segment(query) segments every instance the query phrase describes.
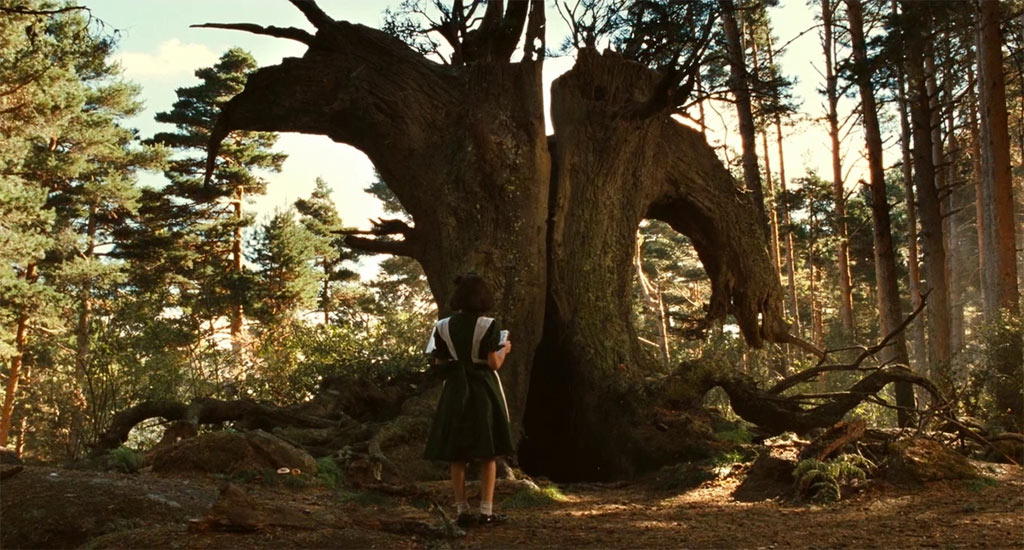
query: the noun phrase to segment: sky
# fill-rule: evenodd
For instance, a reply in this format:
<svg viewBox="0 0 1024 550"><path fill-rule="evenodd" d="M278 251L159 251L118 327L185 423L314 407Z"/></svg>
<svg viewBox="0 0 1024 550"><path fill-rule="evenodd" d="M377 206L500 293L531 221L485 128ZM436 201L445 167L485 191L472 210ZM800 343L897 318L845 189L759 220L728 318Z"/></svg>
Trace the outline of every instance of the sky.
<svg viewBox="0 0 1024 550"><path fill-rule="evenodd" d="M139 130L143 138L174 128L155 122L154 114L171 109L177 88L197 85L194 70L214 64L221 54L231 47L242 47L253 54L260 66L276 64L284 57L302 56L305 46L295 41L226 30L189 28L195 23L250 23L315 30L288 0L80 0L109 30L118 32L119 46L116 56L124 68L126 78L141 85L145 111L127 123ZM282 134L276 147L289 155L280 173L265 175L269 182L267 195L255 198L254 209L262 219L312 193L316 177L322 177L333 188L333 198L346 225L368 229L370 219L384 215L380 202L362 191L374 180L372 163L360 152L322 136ZM802 98L805 115L819 117L824 113L823 99L815 92L823 79L818 72L823 61L817 31L804 32L814 25L813 13L803 0L785 0L771 13L779 45L800 37L787 48L781 60L785 72L797 78L796 97ZM824 175L830 172L828 139L820 123L789 131L786 137L786 169L791 178L813 169ZM385 0L317 0L322 9L334 18L376 27L380 26L384 9L396 2ZM549 0L547 42L550 48L560 46L565 27ZM722 108L723 120L733 128L723 133L712 133L708 139L715 145L725 142L739 150L739 136L728 108ZM546 83L572 66L570 57L548 59L543 70ZM162 186L162 174L147 174L140 178L143 184ZM773 170L777 170L778 160L771 158Z"/></svg>

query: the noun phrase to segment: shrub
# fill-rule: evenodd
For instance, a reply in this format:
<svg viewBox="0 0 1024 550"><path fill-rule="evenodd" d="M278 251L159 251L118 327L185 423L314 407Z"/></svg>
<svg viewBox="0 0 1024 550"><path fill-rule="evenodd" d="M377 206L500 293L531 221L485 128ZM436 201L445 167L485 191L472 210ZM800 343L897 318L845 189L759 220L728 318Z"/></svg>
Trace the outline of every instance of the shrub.
<svg viewBox="0 0 1024 550"><path fill-rule="evenodd" d="M144 463L144 457L139 453L128 447L122 446L118 448L111 450L109 454L113 466L119 471L126 473L137 473L142 467Z"/></svg>
<svg viewBox="0 0 1024 550"><path fill-rule="evenodd" d="M324 486L331 489L336 489L343 478L343 473L341 469L334 460L328 457L317 459L317 464L318 472L316 476L317 481Z"/></svg>

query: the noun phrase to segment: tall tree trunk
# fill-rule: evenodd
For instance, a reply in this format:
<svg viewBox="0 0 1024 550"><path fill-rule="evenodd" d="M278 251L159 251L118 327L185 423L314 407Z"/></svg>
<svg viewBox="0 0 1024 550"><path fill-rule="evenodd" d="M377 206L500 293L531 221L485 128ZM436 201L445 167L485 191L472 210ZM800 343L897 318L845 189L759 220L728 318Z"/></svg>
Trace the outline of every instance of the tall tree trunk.
<svg viewBox="0 0 1024 550"><path fill-rule="evenodd" d="M977 286L982 296L982 311L986 322L991 322L988 316L996 308L992 307L993 300L989 293L989 289L985 284L986 269L985 258L985 207L983 196L981 149L977 95L975 91L977 86L974 68L968 64L968 99L970 143L971 169L971 176L974 188L975 226L977 245Z"/></svg>
<svg viewBox="0 0 1024 550"><path fill-rule="evenodd" d="M819 271L815 262L815 247L816 239L813 235L817 232L817 221L813 212L810 217L810 228L811 236L808 245L807 257L808 269L812 340L814 344L820 348L824 348L824 327L821 303L818 294L819 279L818 276Z"/></svg>
<svg viewBox="0 0 1024 550"><path fill-rule="evenodd" d="M760 177L756 148L756 129L753 116L751 99L750 84L740 30L735 16L736 8L732 0L719 0L723 29L726 41L730 71L729 87L735 97L737 113L742 144L742 166L746 188L751 192L758 211L763 233L767 237L769 233L763 190Z"/></svg>
<svg viewBox="0 0 1024 550"><path fill-rule="evenodd" d="M919 235L917 219L917 203L914 189L912 148L911 144L912 132L909 116L910 105L907 90L907 78L903 63L897 65L897 94L900 124L901 166L907 213L908 268L908 290L911 296L912 305L915 310L920 306L922 298L919 245ZM913 321L912 326L914 358L918 365L928 364L925 326L926 310ZM891 12L895 19L898 14L898 0L891 0ZM905 46L905 40L901 37L901 47Z"/></svg>
<svg viewBox="0 0 1024 550"><path fill-rule="evenodd" d="M930 373L933 380L937 380L942 390L948 394L951 386L948 370L951 355L950 342L950 311L948 285L945 269L945 247L940 199L935 176L936 168L933 162L932 127L933 116L928 89L928 76L926 72L926 57L927 33L930 28L931 16L928 5L916 2L904 2L904 9L910 20L918 22L911 28L905 29L909 85L909 100L913 136L914 180L918 199L925 267L925 276L930 291L927 308L928 312L930 344Z"/></svg>
<svg viewBox="0 0 1024 550"><path fill-rule="evenodd" d="M70 456L77 457L84 449L90 434L87 434L87 412L95 397L95 389L92 384L90 369L91 343L91 327L93 312L93 290L91 280L85 280L79 290L78 316L75 333L75 365L74 378L76 383L73 392L72 429L69 435ZM90 261L95 259L96 213L96 204L90 204L85 234L86 244L82 254L83 258Z"/></svg>
<svg viewBox="0 0 1024 550"><path fill-rule="evenodd" d="M939 109L947 114L944 120L948 144L945 149L943 171L947 198L946 212L947 260L947 269L950 292L951 316L951 349L954 354L962 349L964 341L964 317L962 252L960 244L960 184L957 180L958 157L963 157L955 132L954 115L954 99L951 79L949 73L950 67L945 67L942 81L944 97L947 103L945 109Z"/></svg>
<svg viewBox="0 0 1024 550"><path fill-rule="evenodd" d="M1020 333L1016 334L1007 326L1010 318L1020 318L1020 292L1017 284L1016 245L1012 182L1009 151L1010 147L1003 67L999 3L995 0L982 0L978 3L979 17L977 35L978 76L981 120L982 182L986 234L985 247L986 274L985 281L997 309L988 315L997 325L990 352L990 367L998 376L994 387L997 407L1019 428L1024 411L1024 355Z"/></svg>
<svg viewBox="0 0 1024 550"><path fill-rule="evenodd" d="M801 325L795 285L795 259L792 232L787 229L786 236L786 272L790 313L797 335L801 334ZM781 114L775 113L774 122L776 133L776 142L779 161L779 187L780 193L785 194L787 190L782 129ZM776 201L776 209L782 209L782 219L787 227L792 227L792 221L788 206L781 201ZM770 65L774 65L774 54L771 39L767 45L768 60Z"/></svg>
<svg viewBox="0 0 1024 550"><path fill-rule="evenodd" d="M832 187L835 208L836 226L838 239L836 265L839 276L839 310L840 324L845 336L851 338L855 337L855 328L853 314L852 285L849 257L849 242L846 218L846 201L841 162L838 113L838 91L837 86L838 78L835 72L835 48L832 0L821 0L823 37L823 47L825 58L826 84L826 97L828 105L827 121L831 147Z"/></svg>
<svg viewBox="0 0 1024 550"><path fill-rule="evenodd" d="M521 464L551 477L565 479L611 478L653 465L651 449L636 437L637 421L629 389L647 367L631 322L632 261L637 226L645 218L661 219L690 238L713 284L708 317L719 320L731 312L748 342L758 347L766 340L786 341L789 330L781 315L781 291L772 271L756 205L737 186L700 134L674 121L667 110L646 118L629 116L656 88L660 74L616 55L580 50L575 67L555 81L551 91L554 138L545 137L540 62L483 59L466 65L443 66L426 60L395 38L369 28L330 19L306 2L299 3L319 30L315 37L289 31L311 47L302 58L286 58L280 65L262 68L249 78L246 90L226 104L212 139L215 144L234 128L323 134L364 151L415 222L397 230L405 239L384 241L350 236L346 242L363 250L409 256L421 263L442 315L456 275L472 268L491 281L499 298L496 311L517 345L500 372L514 428L526 430L520 448Z"/></svg>
<svg viewBox="0 0 1024 550"><path fill-rule="evenodd" d="M774 207L768 209L766 203L766 212L768 216L769 230L769 251L773 267L777 276L781 282L781 264L779 239L778 210ZM767 184L769 204L773 204L776 199L774 184L772 177L767 132L768 123L764 120L764 131L761 132L765 179ZM752 50L752 62L755 79L759 79L759 73L758 50L756 41L751 38Z"/></svg>
<svg viewBox="0 0 1024 550"><path fill-rule="evenodd" d="M8 444L17 390L20 381L27 341L27 330L29 319L29 314L23 311L17 316L15 331L15 349L10 361L10 366L5 383L5 391L3 404L0 410L0 448ZM30 263L26 268L25 279L33 282L36 278L36 264Z"/></svg>
<svg viewBox="0 0 1024 550"><path fill-rule="evenodd" d="M244 187L240 185L235 188L235 195L232 200L235 226L232 241L232 269L234 277L233 287L237 287L243 271L242 234ZM236 288L232 295L233 301L230 322L230 338L234 353L240 353L242 349L243 333L243 306L240 293Z"/></svg>
<svg viewBox="0 0 1024 550"><path fill-rule="evenodd" d="M770 209L769 218L770 229L769 240L769 250L773 268L780 281L782 280L781 257L781 252L779 232L779 228L778 209L774 207ZM760 135L762 135L762 148L764 153L765 173L769 196L772 197L772 204L775 203L776 192L771 173L767 130Z"/></svg>
<svg viewBox="0 0 1024 550"><path fill-rule="evenodd" d="M864 36L861 0L846 0L854 60L857 65L857 82L861 98L861 109L865 135L869 169L878 313L881 321L880 334L886 335L894 331L902 322L896 261L885 181L882 140L872 82L872 72L869 67ZM909 426L912 420L910 412L916 407L913 385L907 382L897 382L895 386L896 400L898 408L898 422L901 427ZM887 348L883 360L909 366L909 358L904 334L900 333L894 337L892 346Z"/></svg>

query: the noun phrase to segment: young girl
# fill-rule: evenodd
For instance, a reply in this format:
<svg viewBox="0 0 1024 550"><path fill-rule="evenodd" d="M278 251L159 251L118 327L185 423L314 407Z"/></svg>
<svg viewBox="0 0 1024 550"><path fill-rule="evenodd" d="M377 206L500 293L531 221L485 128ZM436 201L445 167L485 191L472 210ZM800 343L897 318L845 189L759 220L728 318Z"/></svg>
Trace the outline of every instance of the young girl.
<svg viewBox="0 0 1024 550"><path fill-rule="evenodd" d="M425 453L427 459L448 461L458 514L458 524L465 527L474 523L491 524L504 522L506 518L493 512L493 498L496 474L496 457L514 454L507 406L498 373L512 345L502 334L498 321L482 315L495 307L493 293L484 279L473 273L456 278L456 288L449 305L456 313L436 323L427 348L435 363L441 367L445 382L428 438ZM470 513L465 491L467 462L480 460L481 496L479 517Z"/></svg>

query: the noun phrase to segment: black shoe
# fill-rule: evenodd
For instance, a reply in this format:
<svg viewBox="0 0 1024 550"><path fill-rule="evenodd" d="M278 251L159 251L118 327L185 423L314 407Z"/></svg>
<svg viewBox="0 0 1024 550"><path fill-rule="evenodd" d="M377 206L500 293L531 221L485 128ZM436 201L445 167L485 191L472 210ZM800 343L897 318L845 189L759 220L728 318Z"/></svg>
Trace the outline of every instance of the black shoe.
<svg viewBox="0 0 1024 550"><path fill-rule="evenodd" d="M478 516L468 513L459 513L456 519L456 523L459 527L464 528L470 527L478 523Z"/></svg>
<svg viewBox="0 0 1024 550"><path fill-rule="evenodd" d="M484 514L480 514L476 522L482 525L496 525L505 523L508 519L506 515L498 514L492 514L488 515Z"/></svg>

